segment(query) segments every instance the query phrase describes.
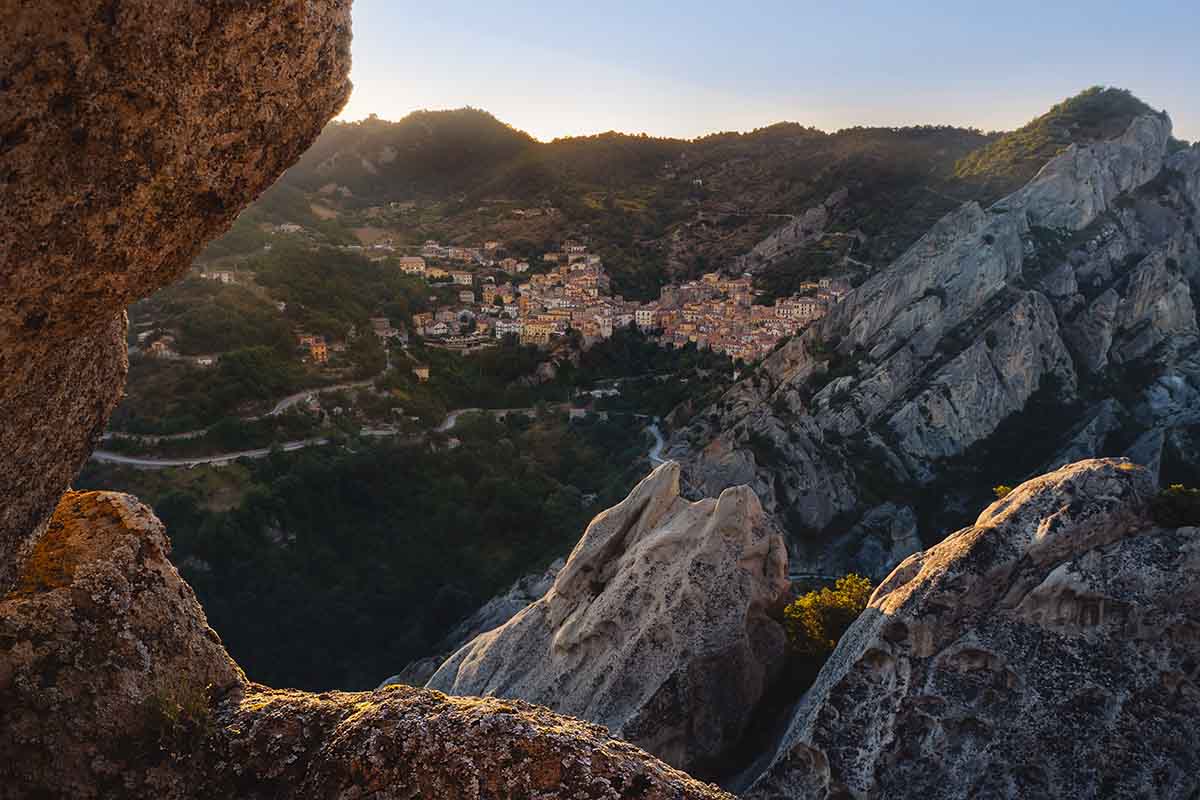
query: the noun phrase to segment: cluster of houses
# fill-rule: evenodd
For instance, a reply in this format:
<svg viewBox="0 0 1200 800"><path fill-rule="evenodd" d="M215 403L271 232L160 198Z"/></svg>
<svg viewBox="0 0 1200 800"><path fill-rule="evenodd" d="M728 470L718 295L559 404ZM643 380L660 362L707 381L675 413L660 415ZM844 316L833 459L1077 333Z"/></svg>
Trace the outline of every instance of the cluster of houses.
<svg viewBox="0 0 1200 800"><path fill-rule="evenodd" d="M732 279L723 278L719 273L707 273L700 280L662 287L659 301L642 305L635 314L636 325L643 330L658 331L658 340L663 344L679 347L690 343L727 354L731 358L751 362L766 356L781 339L794 335L809 324L825 315L831 305L841 300L851 289L847 280L828 278L802 284L797 294L778 300L772 305L754 305L751 278L747 275Z"/></svg>
<svg viewBox="0 0 1200 800"><path fill-rule="evenodd" d="M598 255L589 252L583 243L567 241L560 250L541 257L550 269L519 278L530 270L528 262L496 258L503 245L490 241L480 248L444 247L436 242L426 242L422 255L399 258L402 271L432 280L449 280L461 286L456 306L413 315L414 333L464 350L512 334L523 343L545 346L572 330L581 334L584 346L610 337L613 331L632 324L655 333L661 343L680 347L690 342L750 361L763 357L781 340L822 316L851 289L845 279L827 278L801 285L798 293L768 306L755 306L751 277L726 278L718 273L705 274L700 280L663 287L658 301L642 304L611 295L611 282ZM511 282L465 268L447 270L427 264L426 258L488 266L512 276Z"/></svg>

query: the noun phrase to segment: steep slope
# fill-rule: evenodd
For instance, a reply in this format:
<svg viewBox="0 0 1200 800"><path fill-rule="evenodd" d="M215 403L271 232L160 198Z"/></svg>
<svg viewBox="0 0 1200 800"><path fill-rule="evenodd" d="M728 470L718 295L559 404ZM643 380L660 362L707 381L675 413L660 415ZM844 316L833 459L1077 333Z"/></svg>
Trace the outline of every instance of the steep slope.
<svg viewBox="0 0 1200 800"><path fill-rule="evenodd" d="M1200 407L1186 405L1200 384L1197 316L1192 294L1200 271L1196 182L1200 148L1170 153L1170 122L1161 114L1140 115L1118 139L1070 147L1047 164L1030 184L987 209L971 202L945 217L890 267L850 294L829 317L783 347L673 439L670 455L685 462L689 484L700 494L747 482L792 532L793 557L823 572L863 567L881 576L891 564L863 561L861 551L893 550L894 542L869 542L853 523L872 507L888 501L919 513L927 543L934 541L992 486L1038 472L1069 446L1076 457L1131 443L1142 433L1195 424ZM1093 425L1092 437L1077 438L1098 415L1112 416L1112 425Z"/></svg>
<svg viewBox="0 0 1200 800"><path fill-rule="evenodd" d="M719 498L690 503L679 497L679 466L668 462L642 481L623 502L595 518L545 595L494 631L482 634L448 659L426 686L451 693L525 699L599 724L680 768L709 775L743 736L755 707L784 663L785 638L782 626L767 614L787 597L786 556L781 537L769 523L752 492L744 487L726 490Z"/></svg>
<svg viewBox="0 0 1200 800"><path fill-rule="evenodd" d="M331 123L295 167L286 174L283 182L314 193L331 182L357 196L397 200L462 191L486 174L535 146L533 138L504 124L482 111L468 108L454 111L424 111L413 113L397 124L373 118L355 123Z"/></svg>
<svg viewBox="0 0 1200 800"><path fill-rule="evenodd" d="M791 726L766 770L744 796L753 800L859 797L915 798L1120 797L1193 798L1200 789L1200 741L1188 733L1200 712L1200 528L1159 528L1147 514L1155 483L1151 473L1124 460L1084 461L1030 481L984 511L975 523L900 565L875 592L865 613L854 623L795 712Z"/></svg>
<svg viewBox="0 0 1200 800"><path fill-rule="evenodd" d="M858 260L880 265L893 258L961 198L977 197L976 183L954 178L955 162L995 139L975 131L949 127L853 128L832 134L786 122L747 133L718 134L691 141L613 133L538 142L475 108L453 111L419 111L395 123L376 119L330 125L299 164L242 216L236 228L207 252L208 257L253 252L267 240L259 225L295 222L340 241L353 227L382 226L410 243L433 238L476 244L489 238L511 242L526 256L550 249L565 238L584 237L602 254L622 293L650 298L667 279L718 267L761 271L773 291L785 292L800 279L837 264L849 249ZM797 237L794 224L833 200L816 225ZM554 208L553 215L524 217L524 209Z"/></svg>
<svg viewBox="0 0 1200 800"><path fill-rule="evenodd" d="M1002 135L995 141L962 159L956 166L955 173L958 178L985 182L1007 194L1032 178L1041 167L1072 144L1101 141L1119 136L1135 118L1153 112L1150 107L1127 90L1095 86L1065 100L1019 129Z"/></svg>

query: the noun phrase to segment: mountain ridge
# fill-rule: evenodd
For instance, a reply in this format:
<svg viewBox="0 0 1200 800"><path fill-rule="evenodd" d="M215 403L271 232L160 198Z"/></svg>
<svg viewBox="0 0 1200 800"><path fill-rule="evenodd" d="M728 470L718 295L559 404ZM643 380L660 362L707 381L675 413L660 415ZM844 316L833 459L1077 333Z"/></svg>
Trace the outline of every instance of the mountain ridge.
<svg viewBox="0 0 1200 800"><path fill-rule="evenodd" d="M1197 318L1192 298L1200 272L1200 243L1195 236L1200 148L1172 151L1169 120L1155 113L1139 116L1117 140L1068 147L1023 188L988 208L969 202L942 219L898 260L851 293L832 313L764 361L762 367L675 435L669 454L685 462L691 479L701 494L739 483L753 484L767 507L788 522L795 556L808 547L821 548L828 530L846 548L865 534L853 526L868 506L888 501L912 508L926 489L931 504L954 458L967 459L968 447L997 446L992 437L1002 423L1032 408L1042 389L1041 416L1057 419L1060 429L1025 448L1034 454L1098 413L1103 401L1116 402L1125 424L1107 425L1108 433L1082 446L1091 456L1165 426L1176 455L1194 462L1192 418L1169 400L1151 403L1160 374L1187 397L1200 383L1195 361ZM995 477L978 490L1023 476L1002 474L976 451L972 468ZM936 542L939 528L924 514L926 544ZM843 553L842 568L855 568L856 556ZM870 565L886 573L887 563Z"/></svg>

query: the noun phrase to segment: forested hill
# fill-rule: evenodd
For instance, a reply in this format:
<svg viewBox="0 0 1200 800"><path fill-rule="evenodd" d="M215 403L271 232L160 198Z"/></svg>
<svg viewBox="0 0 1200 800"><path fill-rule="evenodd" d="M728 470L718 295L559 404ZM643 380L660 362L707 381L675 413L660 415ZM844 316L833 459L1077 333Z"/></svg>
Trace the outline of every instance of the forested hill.
<svg viewBox="0 0 1200 800"><path fill-rule="evenodd" d="M620 292L633 297L651 296L664 281L719 267L760 272L769 288L786 291L793 279L829 268L848 256L876 267L888 263L946 213L968 199L988 203L1027 181L1047 159L1072 142L1102 138L1148 107L1126 91L1096 87L1062 103L1015 133L994 135L956 127L852 128L830 134L794 123L781 123L747 133L720 133L689 141L613 133L540 142L481 110L420 111L394 123L377 119L329 125L315 145L209 254L218 256L246 252L261 244L264 223L296 222L348 243L367 228L385 231L397 242L418 243L429 237L466 245L493 238L514 245L518 255L532 254L570 237L583 237L603 256Z"/></svg>

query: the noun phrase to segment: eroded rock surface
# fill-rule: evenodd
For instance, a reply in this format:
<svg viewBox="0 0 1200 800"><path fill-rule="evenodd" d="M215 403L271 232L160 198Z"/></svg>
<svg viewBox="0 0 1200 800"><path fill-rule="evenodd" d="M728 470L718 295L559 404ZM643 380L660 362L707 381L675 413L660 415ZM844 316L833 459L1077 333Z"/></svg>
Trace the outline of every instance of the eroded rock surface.
<svg viewBox="0 0 1200 800"><path fill-rule="evenodd" d="M0 322L0 448L0 591L6 589L61 493L87 457L120 394L126 368L124 307L182 275L200 249L301 155L349 95L350 0L283 0L269 4L212 0L42 0L38 2L0 1L0 186Z"/></svg>
<svg viewBox="0 0 1200 800"><path fill-rule="evenodd" d="M1200 528L1158 529L1147 516L1147 503L1156 490L1150 472L1123 459L1080 462L1028 482L984 511L973 525L903 562L875 592L867 610L847 633L799 707L772 764L746 795L754 800L844 797L922 798L1103 797L1193 798L1200 789L1200 740L1189 734L1200 713Z"/></svg>
<svg viewBox="0 0 1200 800"><path fill-rule="evenodd" d="M447 659L426 685L449 693L525 699L600 724L678 767L705 773L743 736L755 706L784 662L785 636L781 626L767 614L787 596L786 555L782 539L747 486L726 490L719 498L690 503L679 496L679 466L668 462L642 481L624 501L595 518L544 597L495 630L480 636Z"/></svg>
<svg viewBox="0 0 1200 800"><path fill-rule="evenodd" d="M0 602L0 798L57 797L88 798L344 798L348 797L509 798L649 798L665 800L729 800L729 796L668 767L632 745L612 739L604 729L526 703L476 698L452 698L427 690L392 686L372 693L308 693L276 690L247 682L208 625L194 595L167 559L168 544L161 524L147 508L128 496L108 493L68 493L11 591Z"/></svg>

